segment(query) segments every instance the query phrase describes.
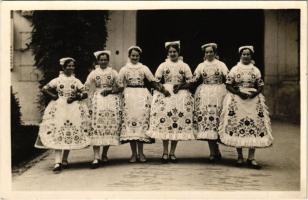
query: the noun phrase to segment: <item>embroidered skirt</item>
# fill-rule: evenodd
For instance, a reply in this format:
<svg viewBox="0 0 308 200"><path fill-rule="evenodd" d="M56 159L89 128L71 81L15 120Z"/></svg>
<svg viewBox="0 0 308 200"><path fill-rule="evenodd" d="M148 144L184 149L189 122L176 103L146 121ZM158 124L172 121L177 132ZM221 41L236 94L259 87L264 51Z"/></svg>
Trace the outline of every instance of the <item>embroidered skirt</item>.
<svg viewBox="0 0 308 200"><path fill-rule="evenodd" d="M89 136L90 126L90 118L87 106L84 102L80 102L76 101L70 104L66 103L66 98L61 97L55 101L51 101L46 108L40 126L39 131L38 138L36 142L35 147L39 148L60 149L80 149L86 147L90 144Z"/></svg>
<svg viewBox="0 0 308 200"><path fill-rule="evenodd" d="M103 96L100 94L101 90L97 90L94 94L91 100L91 109L92 113L91 118L91 130L90 135L91 141L91 145L97 145L95 146L106 145L119 145L120 143L121 117L121 108L120 99L119 95L111 94L107 96Z"/></svg>
<svg viewBox="0 0 308 200"><path fill-rule="evenodd" d="M238 147L248 147L252 148L259 147L267 147L271 145L273 141L271 130L270 120L264 96L261 94L252 99L248 99L244 100L238 96L230 93L228 93L224 99L223 108L221 116L221 120L219 130L219 134L221 142L229 146Z"/></svg>
<svg viewBox="0 0 308 200"><path fill-rule="evenodd" d="M166 97L161 93L155 90L154 94L151 109L150 127L147 135L153 138L165 140L176 140L174 141L183 140L188 140L195 139L193 132L193 98L190 92L186 90L181 90L176 94L173 93L173 84L164 84L164 87L170 92L171 96L170 97Z"/></svg>
<svg viewBox="0 0 308 200"><path fill-rule="evenodd" d="M125 87L123 94L122 109L123 107L122 116L122 128L120 137L120 141L123 142L132 141L136 140L142 142L149 143L153 141L146 134L147 129L148 131L149 125L150 115L150 111L152 96L147 88L141 88Z"/></svg>
<svg viewBox="0 0 308 200"><path fill-rule="evenodd" d="M201 84L197 89L194 96L195 102L194 122L195 128L195 133L196 139L214 140L218 140L218 131L220 119L220 115L222 110L222 104L225 96L227 92L226 88L224 84Z"/></svg>

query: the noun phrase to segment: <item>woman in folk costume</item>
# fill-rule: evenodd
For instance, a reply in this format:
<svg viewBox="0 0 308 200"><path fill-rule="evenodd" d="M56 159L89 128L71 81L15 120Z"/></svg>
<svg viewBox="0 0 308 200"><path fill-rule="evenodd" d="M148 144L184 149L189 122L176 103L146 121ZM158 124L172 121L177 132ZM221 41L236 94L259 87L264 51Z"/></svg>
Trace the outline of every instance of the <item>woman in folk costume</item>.
<svg viewBox="0 0 308 200"><path fill-rule="evenodd" d="M237 148L238 156L237 164L240 166L244 163L242 148L249 148L249 152L247 162L248 166L259 170L262 167L255 161L255 148L269 147L273 142L273 138L271 134L271 128L269 115L264 97L261 93L264 85L259 69L251 63L252 57L254 53L254 49L253 46L243 46L239 48L240 60L237 65L233 67L227 77L226 83L228 92L224 100L219 133L221 142L227 145L232 146Z"/></svg>
<svg viewBox="0 0 308 200"><path fill-rule="evenodd" d="M118 74L116 71L109 66L109 62L111 54L111 52L107 50L102 51L98 51L94 53L96 59L98 64L94 70L89 74L85 83L87 90L93 86L95 87L94 93L91 96L90 111L91 109L91 133L90 131L91 139L91 145L93 145L94 157L94 161L90 164L92 169L98 168L102 162L108 162L107 154L110 145L119 145L120 130L121 120L120 97L118 94L119 92L117 88ZM102 158L100 158L100 146L103 146Z"/></svg>
<svg viewBox="0 0 308 200"><path fill-rule="evenodd" d="M53 171L56 173L60 172L68 163L67 162L68 150L86 148L89 144L89 140L88 136L90 129L89 122L90 118L86 104L79 102L87 97L87 93L85 93L83 84L73 75L75 67L75 60L69 57L60 59L60 65L62 66L63 70L58 77L52 80L42 88L43 93L50 96L52 100L45 109L42 121L39 130L39 138L35 146L39 148L44 148L55 149L55 165ZM62 150L65 150L63 159L61 159Z"/></svg>
<svg viewBox="0 0 308 200"><path fill-rule="evenodd" d="M190 67L179 58L180 48L180 41L176 41L172 42L166 42L165 46L168 56L165 62L161 63L154 76L165 85L164 86L170 95L162 94L160 91L155 93L152 101L150 127L148 133L147 133L150 137L163 140L163 149L162 162L167 163L168 161L177 162L177 159L175 155L176 146L178 141L194 139L193 128L193 98L190 92L185 87L185 83L192 78ZM169 141L171 141L171 145L170 152L168 152Z"/></svg>
<svg viewBox="0 0 308 200"><path fill-rule="evenodd" d="M153 140L146 135L149 125L150 115L151 102L152 98L151 94L145 86L143 81L146 79L151 83L153 87L157 89L161 89L163 87L158 87L159 85L151 72L148 67L144 65L139 62L142 51L140 47L136 46L133 46L128 49L128 56L129 58L127 64L123 67L121 69L119 73L119 79L118 84L122 91L123 90L123 102L122 128L120 137L120 141L125 142L130 142L131 152L132 150L132 155L129 162L133 163L138 160L141 162L146 162L146 158L143 152L143 143L149 143Z"/></svg>
<svg viewBox="0 0 308 200"><path fill-rule="evenodd" d="M196 130L195 131L196 139L204 140L208 140L209 147L210 151L210 155L209 159L213 162L221 159L221 155L217 144L219 123L223 100L227 92L225 85L226 77L229 71L225 64L214 57L217 56L217 43L209 43L201 46L204 52L205 58L204 62L200 63L197 67L194 73L194 77L191 83L199 85L194 95L195 103L194 121Z"/></svg>

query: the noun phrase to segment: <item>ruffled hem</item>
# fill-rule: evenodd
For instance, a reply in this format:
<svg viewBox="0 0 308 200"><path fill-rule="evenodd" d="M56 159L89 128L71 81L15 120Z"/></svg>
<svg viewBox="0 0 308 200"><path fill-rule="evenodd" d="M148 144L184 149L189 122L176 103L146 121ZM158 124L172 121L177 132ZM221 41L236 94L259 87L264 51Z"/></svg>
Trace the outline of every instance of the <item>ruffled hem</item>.
<svg viewBox="0 0 308 200"><path fill-rule="evenodd" d="M220 137L220 139L221 143L225 145L240 148L238 147L251 148L262 148L269 147L271 146L273 142L273 138L269 135L262 138L249 137L242 138L229 136L229 135L226 134Z"/></svg>
<svg viewBox="0 0 308 200"><path fill-rule="evenodd" d="M87 146L91 146L89 144L83 145L52 145L44 144L40 145L36 144L35 145L36 148L45 149L50 149L65 150L83 149L89 147Z"/></svg>
<svg viewBox="0 0 308 200"><path fill-rule="evenodd" d="M195 133L195 135L196 139L209 140L218 140L218 133L214 131L208 131L206 132L199 132Z"/></svg>
<svg viewBox="0 0 308 200"><path fill-rule="evenodd" d="M150 131L146 133L149 137L157 139L166 140L182 141L189 140L195 140L195 137L193 133L180 133L182 134L176 133L165 133L153 131Z"/></svg>
<svg viewBox="0 0 308 200"><path fill-rule="evenodd" d="M95 139L91 139L91 141L90 145L93 146L100 146L104 145L108 146L106 145L116 146L120 144L120 140L119 137L99 137Z"/></svg>

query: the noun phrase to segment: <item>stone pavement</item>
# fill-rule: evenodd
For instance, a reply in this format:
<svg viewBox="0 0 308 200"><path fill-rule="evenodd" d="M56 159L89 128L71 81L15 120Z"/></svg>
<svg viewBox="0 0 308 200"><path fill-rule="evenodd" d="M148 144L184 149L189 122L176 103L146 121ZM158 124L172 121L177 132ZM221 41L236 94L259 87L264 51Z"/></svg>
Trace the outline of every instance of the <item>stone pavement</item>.
<svg viewBox="0 0 308 200"><path fill-rule="evenodd" d="M12 190L34 191L64 191L115 191L119 190L126 191L143 191L164 190L175 191L188 190L217 191L232 191L236 190L245 191L251 190L256 191L283 191L290 190L294 191L300 189L300 127L296 125L273 121L272 125L273 133L275 139L273 147L263 149L257 149L256 154L256 159L264 167L260 170L234 167L234 164L237 158L236 149L220 145L223 158L221 162L214 164L209 163L208 158L208 144L204 141L195 141L179 142L176 154L179 160L178 164L161 164L160 159L162 151L162 144L159 140L154 144L145 145L145 153L149 161L144 164L139 163L133 164L127 163L130 156L130 149L129 144L122 145L117 147L111 147L109 151L109 164L98 169L93 170L89 169L89 164L92 160L93 155L91 148L72 151L69 158L71 168L63 171L59 174L53 174L52 170L54 159L53 153L51 153L22 174L13 174ZM243 155L247 156L247 150L245 150Z"/></svg>

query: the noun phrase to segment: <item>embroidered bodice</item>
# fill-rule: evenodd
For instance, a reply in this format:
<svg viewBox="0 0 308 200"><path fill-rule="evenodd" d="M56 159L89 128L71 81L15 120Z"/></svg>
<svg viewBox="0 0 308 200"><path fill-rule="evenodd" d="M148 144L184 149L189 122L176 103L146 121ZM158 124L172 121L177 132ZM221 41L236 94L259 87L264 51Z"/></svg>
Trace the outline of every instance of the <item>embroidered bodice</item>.
<svg viewBox="0 0 308 200"><path fill-rule="evenodd" d="M193 81L197 81L202 78L203 83L206 84L222 84L224 81L224 77L226 77L229 71L225 64L222 62L218 60L214 59L214 60L210 62L206 60L198 65L194 73Z"/></svg>
<svg viewBox="0 0 308 200"><path fill-rule="evenodd" d="M156 81L153 75L147 66L144 65L140 63L136 64L133 64L129 62L123 67L122 67L119 73L119 77L118 82L119 86L123 86L121 87L128 86L144 86L144 79L146 79L151 82L152 81Z"/></svg>
<svg viewBox="0 0 308 200"><path fill-rule="evenodd" d="M75 76L71 75L72 76L67 76L60 72L60 74L57 78L53 79L47 84L44 87L44 89L47 89L52 88L56 90L58 94L59 98L64 98L73 97L75 96L77 92L83 92L84 90L84 86L79 79L75 78Z"/></svg>
<svg viewBox="0 0 308 200"><path fill-rule="evenodd" d="M192 73L189 66L187 64L180 60L176 62L173 62L168 59L166 61L161 64L160 65L157 69L155 74L155 78L159 81L164 80L164 83L174 84L178 84L183 83L192 79Z"/></svg>
<svg viewBox="0 0 308 200"><path fill-rule="evenodd" d="M238 63L237 65L233 67L227 77L227 79L226 83L231 84L235 85L233 86L248 88L253 88L256 86L262 86L265 84L264 83L261 77L261 73L259 69L252 64L245 65L241 63Z"/></svg>
<svg viewBox="0 0 308 200"><path fill-rule="evenodd" d="M92 84L94 84L96 88L96 90L107 89L112 89L117 82L118 80L118 74L115 70L110 67L103 69L98 66L97 66L95 70L94 70L89 74L85 83L86 88L90 88L88 87Z"/></svg>

